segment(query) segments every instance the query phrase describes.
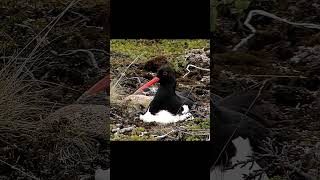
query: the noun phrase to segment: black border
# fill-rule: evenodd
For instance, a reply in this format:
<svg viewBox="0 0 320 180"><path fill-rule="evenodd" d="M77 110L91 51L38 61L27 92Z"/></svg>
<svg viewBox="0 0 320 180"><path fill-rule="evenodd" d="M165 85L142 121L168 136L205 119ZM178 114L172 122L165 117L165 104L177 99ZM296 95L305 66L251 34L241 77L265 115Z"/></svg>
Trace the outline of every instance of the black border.
<svg viewBox="0 0 320 180"><path fill-rule="evenodd" d="M204 0L199 1L193 0L186 1L162 0L154 1L142 0L111 0L111 39L137 39L141 38L146 39L156 38L165 39L181 39L185 38L190 39L209 39L210 33L210 0Z"/></svg>

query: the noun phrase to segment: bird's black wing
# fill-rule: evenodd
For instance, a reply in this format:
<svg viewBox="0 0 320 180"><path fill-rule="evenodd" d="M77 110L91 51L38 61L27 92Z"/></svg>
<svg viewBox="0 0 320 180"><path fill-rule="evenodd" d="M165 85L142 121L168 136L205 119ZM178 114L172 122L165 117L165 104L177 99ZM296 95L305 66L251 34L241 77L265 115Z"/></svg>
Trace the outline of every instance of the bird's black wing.
<svg viewBox="0 0 320 180"><path fill-rule="evenodd" d="M190 107L193 105L195 101L194 100L189 92L182 92L176 91L176 95L181 99L182 103L182 104L186 104Z"/></svg>
<svg viewBox="0 0 320 180"><path fill-rule="evenodd" d="M243 91L243 92L231 95L217 102L211 102L211 129L213 142L212 147L213 156L212 159L213 160L217 159L218 155L226 144L230 138L229 144L227 144L224 154L229 154L230 157L235 153L234 151L235 149L230 141L240 136L244 138L249 138L251 144L255 151L259 151L259 148L262 144L262 140L272 136L271 131L267 127L268 123L255 111L252 109L247 112L247 111L252 104L256 97L258 92L250 90L252 91ZM227 157L222 155L220 161L227 162Z"/></svg>
<svg viewBox="0 0 320 180"><path fill-rule="evenodd" d="M252 89L254 90L246 90L236 93L230 95L216 102L215 105L221 107L225 107L234 111L239 112L245 114L255 120L260 122L261 123L265 126L270 127L272 126L272 122L266 121L259 112L258 113L255 107L256 102L259 100L258 94L260 92L256 89Z"/></svg>

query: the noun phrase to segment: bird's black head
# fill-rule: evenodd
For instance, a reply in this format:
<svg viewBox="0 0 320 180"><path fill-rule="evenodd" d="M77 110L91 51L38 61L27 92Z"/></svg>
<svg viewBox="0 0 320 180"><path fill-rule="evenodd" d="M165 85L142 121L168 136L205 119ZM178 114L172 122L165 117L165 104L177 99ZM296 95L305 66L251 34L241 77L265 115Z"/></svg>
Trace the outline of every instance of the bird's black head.
<svg viewBox="0 0 320 180"><path fill-rule="evenodd" d="M176 81L175 72L170 66L166 65L160 67L157 73L157 76L139 88L134 94L138 93L158 82L160 83L160 89L165 89L173 92L174 93L175 93Z"/></svg>
<svg viewBox="0 0 320 180"><path fill-rule="evenodd" d="M157 73L157 76L160 80L159 79L160 85L170 86L174 86L175 88L176 82L176 78L174 68L173 70L170 66L166 65L163 65L165 66L160 67Z"/></svg>

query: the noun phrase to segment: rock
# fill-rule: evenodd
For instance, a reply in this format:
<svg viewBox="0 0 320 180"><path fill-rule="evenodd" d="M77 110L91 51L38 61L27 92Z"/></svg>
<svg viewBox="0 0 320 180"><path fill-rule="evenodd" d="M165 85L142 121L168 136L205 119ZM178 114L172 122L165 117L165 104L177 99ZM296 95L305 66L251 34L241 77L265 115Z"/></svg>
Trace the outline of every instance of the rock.
<svg viewBox="0 0 320 180"><path fill-rule="evenodd" d="M299 64L301 63L309 65L311 67L313 67L320 64L318 60L319 60L320 56L320 45L312 47L299 46L298 50L293 57L289 59L289 62L295 64Z"/></svg>
<svg viewBox="0 0 320 180"><path fill-rule="evenodd" d="M207 83L208 85L210 82L210 77L208 76L203 76L203 78L199 81Z"/></svg>
<svg viewBox="0 0 320 180"><path fill-rule="evenodd" d="M209 50L201 49L190 49L192 50L187 50L186 53L185 58L189 65L190 64L191 64L202 67L203 68L209 68L210 64L210 52Z"/></svg>
<svg viewBox="0 0 320 180"><path fill-rule="evenodd" d="M95 172L95 180L110 180L110 169L104 170L103 170L99 168L99 170L98 168Z"/></svg>
<svg viewBox="0 0 320 180"><path fill-rule="evenodd" d="M128 110L129 111L146 111L146 110L153 98L153 96L137 95L129 95L123 100L122 104L124 104Z"/></svg>

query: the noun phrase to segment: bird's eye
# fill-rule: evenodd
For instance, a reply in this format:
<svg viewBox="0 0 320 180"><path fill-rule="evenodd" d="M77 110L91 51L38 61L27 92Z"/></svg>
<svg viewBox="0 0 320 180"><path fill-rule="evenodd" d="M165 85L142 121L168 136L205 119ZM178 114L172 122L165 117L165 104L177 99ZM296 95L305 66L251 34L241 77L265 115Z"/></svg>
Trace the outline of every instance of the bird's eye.
<svg viewBox="0 0 320 180"><path fill-rule="evenodd" d="M167 72L163 72L163 75L166 76L169 74Z"/></svg>

